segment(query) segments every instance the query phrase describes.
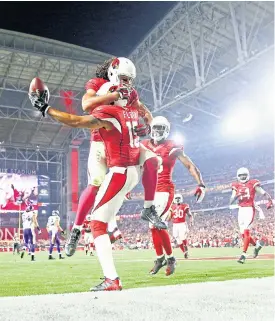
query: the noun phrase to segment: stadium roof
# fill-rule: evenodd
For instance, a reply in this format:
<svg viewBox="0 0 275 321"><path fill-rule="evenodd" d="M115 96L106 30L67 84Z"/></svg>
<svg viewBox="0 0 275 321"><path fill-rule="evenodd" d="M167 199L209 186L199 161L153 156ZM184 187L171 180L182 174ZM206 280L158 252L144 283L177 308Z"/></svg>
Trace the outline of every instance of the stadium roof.
<svg viewBox="0 0 275 321"><path fill-rule="evenodd" d="M233 2L179 2L145 38L131 54L130 58L136 63L138 78L136 84L140 97L156 114L161 111L174 125L192 139L211 139L210 129L218 124L225 111L227 102L241 91L245 92L254 80L265 76L267 71L274 66L274 3L261 1ZM85 82L94 74L96 65L111 56L103 53L56 41L10 31L0 30L0 142L4 141L3 145L34 148L56 149L61 150L75 138L81 140L89 136L85 130L72 130L53 121L49 118L43 119L32 109L27 97L28 86L32 78L36 76L41 77L48 85L51 92L51 104L64 110L66 102L68 111L82 113L80 106ZM183 125L182 121L190 113L194 116L191 121Z"/></svg>
<svg viewBox="0 0 275 321"><path fill-rule="evenodd" d="M137 69L139 93L142 98L151 108L157 114L161 111L167 118L180 127L191 137L195 133L202 132L204 136L209 131L209 127L218 123L223 115L228 102L241 91L246 92L253 81L266 77L267 73L274 70L274 2L258 1L232 1L228 2L212 1L202 2L179 2L145 38L129 56L137 64ZM189 113L193 113L193 120L183 126L182 120Z"/></svg>

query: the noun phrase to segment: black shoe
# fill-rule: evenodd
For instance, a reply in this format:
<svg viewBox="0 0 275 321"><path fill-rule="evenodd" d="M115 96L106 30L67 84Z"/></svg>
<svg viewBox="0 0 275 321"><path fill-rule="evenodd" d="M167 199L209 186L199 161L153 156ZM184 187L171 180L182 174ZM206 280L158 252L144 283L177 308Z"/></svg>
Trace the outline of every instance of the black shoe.
<svg viewBox="0 0 275 321"><path fill-rule="evenodd" d="M71 256L73 256L75 252L79 241L81 236L81 232L79 229L75 228L73 229L72 229L71 233L67 242L65 246L65 254L70 257Z"/></svg>
<svg viewBox="0 0 275 321"><path fill-rule="evenodd" d="M185 252L184 254L184 258L187 259L188 259L189 255L188 256L188 252Z"/></svg>
<svg viewBox="0 0 275 321"><path fill-rule="evenodd" d="M163 267L167 265L167 262L164 256L160 258L157 258L156 262L155 260L154 262L155 264L151 271L149 272L152 276L153 275L157 274L159 270Z"/></svg>
<svg viewBox="0 0 275 321"><path fill-rule="evenodd" d="M60 256L59 255L59 259L62 259L60 260L65 259L64 257Z"/></svg>
<svg viewBox="0 0 275 321"><path fill-rule="evenodd" d="M48 259L51 260L55 260L55 258L53 258L50 254Z"/></svg>
<svg viewBox="0 0 275 321"><path fill-rule="evenodd" d="M241 255L238 261L237 262L241 264L244 264L246 259L245 255Z"/></svg>
<svg viewBox="0 0 275 321"><path fill-rule="evenodd" d="M259 254L260 251L264 245L264 242L260 241L258 242L257 240L257 245L254 249L253 259L254 258L256 258Z"/></svg>
<svg viewBox="0 0 275 321"><path fill-rule="evenodd" d="M176 265L176 259L173 257L169 258L167 260L167 264L166 273L165 271L166 276L172 275L175 271Z"/></svg>
<svg viewBox="0 0 275 321"><path fill-rule="evenodd" d="M21 254L21 260L24 256L25 252L23 251Z"/></svg>
<svg viewBox="0 0 275 321"><path fill-rule="evenodd" d="M160 230L163 229L167 229L167 227L165 223L163 222L162 221L158 215L153 204L150 208L143 208L142 212L141 213L141 219L148 221L156 228Z"/></svg>
<svg viewBox="0 0 275 321"><path fill-rule="evenodd" d="M93 252L90 252L90 256L94 256Z"/></svg>

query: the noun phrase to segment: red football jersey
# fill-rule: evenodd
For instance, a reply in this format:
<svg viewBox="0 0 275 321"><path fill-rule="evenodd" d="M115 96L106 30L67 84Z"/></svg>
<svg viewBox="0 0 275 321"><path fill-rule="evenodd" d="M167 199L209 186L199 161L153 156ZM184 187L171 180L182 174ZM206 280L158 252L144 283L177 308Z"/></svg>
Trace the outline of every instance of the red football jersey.
<svg viewBox="0 0 275 321"><path fill-rule="evenodd" d="M96 108L92 113L93 116L99 119L108 121L113 124L113 129L108 131L103 128L99 129L99 132L105 145L107 165L109 167L119 166L121 167L134 166L139 164L140 148L139 138L134 131L134 127L138 125L138 112L136 108L129 106L125 108L118 106L113 106L105 105Z"/></svg>
<svg viewBox="0 0 275 321"><path fill-rule="evenodd" d="M83 229L86 233L90 233L91 232L91 228L90 223L92 222L85 220L84 220L82 228L83 228Z"/></svg>
<svg viewBox="0 0 275 321"><path fill-rule="evenodd" d="M158 172L158 177L157 192L169 192L174 189L174 184L172 181L172 175L175 164L178 154L178 152L183 151L183 146L175 143L171 140L166 140L162 143L158 145L154 145L153 140L144 140L142 143L145 147L154 152L158 156L162 158L162 164Z"/></svg>
<svg viewBox="0 0 275 321"><path fill-rule="evenodd" d="M245 183L237 182L233 182L232 185L232 190L234 190L237 192L237 196L238 194L242 194L241 195L238 200L238 203L240 207L254 207L254 198L255 200L256 189L255 191L256 186L260 186L260 182L257 180L256 179L252 179Z"/></svg>
<svg viewBox="0 0 275 321"><path fill-rule="evenodd" d="M90 89L94 90L96 92L100 89L102 85L108 82L108 80L101 78L93 78L88 81L85 86L86 91ZM134 89L131 93L128 103L129 105L133 105L139 98L138 99L138 94L136 90ZM100 135L98 130L92 130L91 133L91 140L94 141L102 141L102 139ZM93 110L89 113L92 114Z"/></svg>
<svg viewBox="0 0 275 321"><path fill-rule="evenodd" d="M172 220L173 224L186 222L186 216L188 212L189 208L189 205L187 204L176 204L172 205Z"/></svg>

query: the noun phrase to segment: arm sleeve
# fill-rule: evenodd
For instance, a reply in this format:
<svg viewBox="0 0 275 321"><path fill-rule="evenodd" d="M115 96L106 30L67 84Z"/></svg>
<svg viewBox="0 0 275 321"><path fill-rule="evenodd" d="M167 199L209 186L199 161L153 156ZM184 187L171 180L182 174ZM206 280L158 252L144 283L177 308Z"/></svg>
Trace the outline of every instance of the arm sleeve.
<svg viewBox="0 0 275 321"><path fill-rule="evenodd" d="M131 93L129 101L129 105L132 105L138 101L139 99L137 91L134 89Z"/></svg>
<svg viewBox="0 0 275 321"><path fill-rule="evenodd" d="M171 147L169 154L169 156L171 156L175 158L176 158L181 155L184 155L185 157L184 150L184 149L182 145L175 145Z"/></svg>
<svg viewBox="0 0 275 321"><path fill-rule="evenodd" d="M85 87L86 91L90 89L91 89L97 92L103 84L104 82L100 81L102 80L98 78L92 78L94 79L90 79L86 84Z"/></svg>
<svg viewBox="0 0 275 321"><path fill-rule="evenodd" d="M231 189L236 192L237 192L237 188L233 182L231 185Z"/></svg>

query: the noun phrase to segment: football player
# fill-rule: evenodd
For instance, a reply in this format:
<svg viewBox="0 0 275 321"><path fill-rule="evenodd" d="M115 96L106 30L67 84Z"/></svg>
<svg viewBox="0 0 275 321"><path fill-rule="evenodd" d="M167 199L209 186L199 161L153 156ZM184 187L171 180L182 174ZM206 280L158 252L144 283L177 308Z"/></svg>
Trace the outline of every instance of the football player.
<svg viewBox="0 0 275 321"><path fill-rule="evenodd" d="M187 237L189 231L188 226L186 220L186 216L190 217L189 218L189 223L191 227L193 224L193 216L191 212L188 204L183 203L183 198L181 194L176 194L174 200L174 204L172 205L171 212L171 217L173 225L173 237L176 239L177 243L184 254L184 256L187 260L188 256Z"/></svg>
<svg viewBox="0 0 275 321"><path fill-rule="evenodd" d="M249 170L243 167L238 169L237 174L237 182L232 182L232 193L230 201L230 206L237 201L239 206L238 213L238 218L239 228L242 235L243 241L243 252L237 262L242 264L245 263L246 258L247 254L246 253L250 243L255 246L254 251L254 258L257 257L262 247L261 241L254 242L256 241L251 237L250 233L250 229L252 224L254 220L255 212L255 193L259 194L267 198L268 202L266 206L268 210L273 207L272 197L260 186L260 182L256 179L250 179ZM259 211L260 215L263 211Z"/></svg>
<svg viewBox="0 0 275 321"><path fill-rule="evenodd" d="M151 138L142 142L145 147L157 154L160 159L162 164L158 172L158 177L157 190L155 198L155 204L157 212L160 218L165 222L168 218L170 214L170 208L174 199L175 186L172 180L172 174L177 159L185 166L197 182L198 186L195 192L195 196L198 203L203 200L205 193L205 186L200 172L198 169L188 156L183 152L183 146L178 144L171 140L167 139L170 132L170 123L165 117L157 116L152 120L151 127ZM173 253L169 234L168 234L167 230L157 230L150 224L153 242L157 256L154 266L150 272L152 274L156 274L162 267L167 265L166 272L166 276L173 274L175 270L176 262ZM166 259L163 250L166 252L167 260Z"/></svg>
<svg viewBox="0 0 275 321"><path fill-rule="evenodd" d="M38 232L38 234L42 234L38 224L37 217L37 211L34 211L34 209L32 205L28 205L25 212L22 213L23 234L24 240L24 247L22 248L21 257L22 259L24 256L24 254L26 250L30 246L31 257L31 261L35 261L35 245L36 241L35 228L37 228Z"/></svg>
<svg viewBox="0 0 275 321"><path fill-rule="evenodd" d="M20 254L20 239L18 233L15 233L13 239L14 243L13 244L13 254L14 256L16 250L17 254Z"/></svg>
<svg viewBox="0 0 275 321"><path fill-rule="evenodd" d="M46 228L49 234L50 244L49 251L49 255L48 259L50 260L54 260L52 254L55 243L56 245L59 256L59 259L64 259L64 257L62 257L60 245L59 232L59 230L63 236L65 231L61 228L60 224L60 220L59 211L57 210L53 210L51 216L49 216Z"/></svg>
<svg viewBox="0 0 275 321"><path fill-rule="evenodd" d="M89 249L90 251L90 256L93 256L93 251L92 253L93 245L93 237L91 232L91 228L90 224L92 219L91 215L87 215L82 227L84 230L84 239L85 249L85 253L87 256Z"/></svg>
<svg viewBox="0 0 275 321"><path fill-rule="evenodd" d="M133 131L139 136L144 136L149 132L150 128L149 124L152 120L152 116L150 112L139 100L137 92L133 87L133 82L136 76L136 69L131 60L121 57L107 60L103 65L98 67L96 74L96 78L89 80L86 85L86 93L83 97L82 102L83 111L90 114L97 107L101 105L109 105L115 102L123 107L127 104L138 109L139 115L143 117L145 121L145 125L139 125L137 121L133 126ZM65 247L66 255L71 256L73 255L80 237L81 227L86 216L93 207L96 195L105 177L107 170L105 148L102 138L98 130L91 130L91 142L88 163L88 185L80 197L74 225L72 231ZM157 216L154 207L154 200L157 181L158 160L154 154L146 150L141 149L141 154L140 163L143 167L143 172L142 181L145 192L145 196L144 209L141 216L155 224L161 224L157 221ZM121 234L118 230L115 218L109 225L110 238L113 241L119 238L113 234ZM114 86L111 91L109 85L107 90L101 88L110 81Z"/></svg>
<svg viewBox="0 0 275 321"><path fill-rule="evenodd" d="M98 258L103 271L104 279L100 284L92 288L91 291L114 291L123 289L114 264L110 239L107 233L107 226L110 221L114 219L122 204L126 195L137 185L141 175L140 157L141 151L139 143L139 138L134 128L138 122L139 114L138 109L130 105L124 107L117 105L109 106L111 105L100 106L94 109L91 115L83 116L74 115L59 111L49 106L45 95L41 95L37 93L32 93L29 95L32 105L44 115L47 114L62 123L72 127L81 128L98 129L105 146L106 156L106 160L109 171L105 176L103 181L98 190L93 208L91 226ZM155 221L160 228L166 227L157 216Z"/></svg>

